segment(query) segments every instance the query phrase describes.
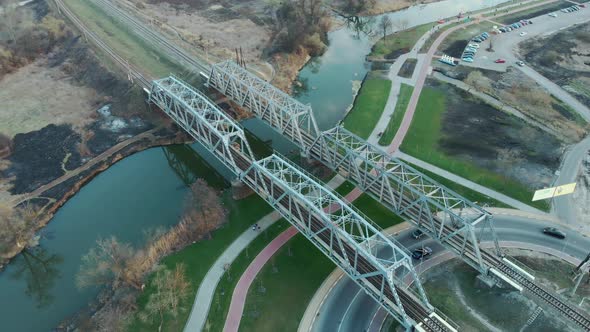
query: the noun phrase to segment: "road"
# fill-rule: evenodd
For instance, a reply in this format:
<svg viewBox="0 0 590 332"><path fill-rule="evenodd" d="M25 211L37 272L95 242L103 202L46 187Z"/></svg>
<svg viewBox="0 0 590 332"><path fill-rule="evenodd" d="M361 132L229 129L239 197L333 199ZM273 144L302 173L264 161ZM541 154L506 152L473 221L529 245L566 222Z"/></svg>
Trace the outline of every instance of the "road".
<svg viewBox="0 0 590 332"><path fill-rule="evenodd" d="M409 129L417 106L417 104L427 76L431 70L431 63L434 55L441 43L452 33L457 30L473 24L477 24L477 19L470 22L458 25L448 29L439 35L439 36L433 43L427 53L425 60L419 68L419 75L401 124L392 142L386 150L390 154L397 151ZM553 0L549 0L539 3L535 3L528 6L521 7L511 10L505 14L516 12L539 6L548 3L556 2Z"/></svg>
<svg viewBox="0 0 590 332"><path fill-rule="evenodd" d="M383 317L382 313L378 313L379 305L362 292L354 282L345 276L336 284L325 299L310 331L364 331L370 326L370 331L381 324ZM507 245L513 246L518 242L533 245L535 249L540 250L546 248L550 251L562 252L570 256L572 260L584 258L590 245L590 239L573 231L569 231L567 241L560 240L543 235L539 229L553 224L547 220L540 221L530 217L501 215L496 215L495 220L499 239ZM431 247L435 253L443 254L444 249L429 239L419 242L409 236L413 228L399 233L396 239L409 248L415 248L424 245ZM416 267L419 273L425 269L427 264L420 264ZM424 261L434 260L436 256ZM375 318L376 313L379 317Z"/></svg>
<svg viewBox="0 0 590 332"><path fill-rule="evenodd" d="M569 13L559 13L557 18L553 18L546 15L532 18L533 23L507 33L500 34L492 37L494 48L494 53L487 52L485 49L477 52L473 63L462 62L461 65L472 67L505 71L508 66L514 66L546 89L552 94L567 104L580 114L585 120L590 122L590 109L584 105L566 91L540 74L529 66L515 66L516 61L522 59L517 52L518 44L528 39L538 37L547 36L577 24L582 24L590 21L590 8L586 8L575 12ZM506 64L497 64L493 62L498 58L502 58L506 60ZM520 36L520 32L526 32L526 36Z"/></svg>

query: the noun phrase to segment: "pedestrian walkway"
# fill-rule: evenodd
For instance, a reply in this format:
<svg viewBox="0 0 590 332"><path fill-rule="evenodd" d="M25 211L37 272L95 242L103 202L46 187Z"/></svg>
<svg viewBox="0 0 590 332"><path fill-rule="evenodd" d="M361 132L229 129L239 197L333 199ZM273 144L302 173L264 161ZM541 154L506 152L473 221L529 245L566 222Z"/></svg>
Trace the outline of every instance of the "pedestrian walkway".
<svg viewBox="0 0 590 332"><path fill-rule="evenodd" d="M257 223L260 228L257 232L249 228L236 239L219 257L211 267L207 273L199 286L192 309L184 330L188 332L198 331L202 331L205 325L214 293L220 280L225 272L225 266L232 263L243 250L260 234L275 222L281 218L280 214L276 210L260 219ZM344 183L345 179L339 175L337 175L329 181L327 185L329 188L334 189Z"/></svg>
<svg viewBox="0 0 590 332"><path fill-rule="evenodd" d="M243 312L248 291L258 273L272 256L286 243L294 236L298 233L294 227L290 227L276 238L260 252L249 266L238 282L233 292L229 311L225 323L223 332L237 332L239 327ZM345 201L352 202L358 198L362 193L360 190L356 189L344 197ZM335 205L330 205L323 210L333 212Z"/></svg>
<svg viewBox="0 0 590 332"><path fill-rule="evenodd" d="M495 191L478 184L433 165L404 153L398 150L393 155L409 163L413 164L461 185L465 187L478 192L494 199L517 209L524 211L543 214L544 212L517 200Z"/></svg>
<svg viewBox="0 0 590 332"><path fill-rule="evenodd" d="M418 101L427 76L431 71L431 62L435 53L442 42L452 33L458 30L477 23L477 18L469 22L455 26L446 30L438 36L428 51L425 59L419 68L419 75L402 121L401 125L392 142L386 150L390 154L398 150L404 138L408 131L415 113ZM527 6L521 6L504 14L509 14L550 3L557 1L555 0L549 0L544 2L537 2ZM493 12L491 10L487 12Z"/></svg>

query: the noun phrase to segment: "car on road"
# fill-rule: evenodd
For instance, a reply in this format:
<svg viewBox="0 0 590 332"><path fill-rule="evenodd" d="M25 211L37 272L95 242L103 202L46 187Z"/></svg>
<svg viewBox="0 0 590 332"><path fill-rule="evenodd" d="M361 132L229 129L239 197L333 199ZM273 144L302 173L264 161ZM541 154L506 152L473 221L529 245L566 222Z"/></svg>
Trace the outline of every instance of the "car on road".
<svg viewBox="0 0 590 332"><path fill-rule="evenodd" d="M519 33L520 36L524 36L527 35L527 32L523 31Z"/></svg>
<svg viewBox="0 0 590 332"><path fill-rule="evenodd" d="M560 230L555 227L547 227L543 228L543 233L550 236L561 239L565 239L566 235L563 231Z"/></svg>
<svg viewBox="0 0 590 332"><path fill-rule="evenodd" d="M432 249L428 247L424 247L414 250L412 253L412 257L415 259L419 260L424 258L432 254Z"/></svg>
<svg viewBox="0 0 590 332"><path fill-rule="evenodd" d="M524 62L522 61L517 61L516 63L517 65L522 67L523 65L524 67Z"/></svg>
<svg viewBox="0 0 590 332"><path fill-rule="evenodd" d="M550 13L548 16L556 18L557 16L557 14L555 13Z"/></svg>
<svg viewBox="0 0 590 332"><path fill-rule="evenodd" d="M504 63L507 61L503 59L498 59L493 62L498 63Z"/></svg>
<svg viewBox="0 0 590 332"><path fill-rule="evenodd" d="M416 229L415 231L411 233L412 238L417 239L415 240L419 239L425 235L424 232L419 229Z"/></svg>

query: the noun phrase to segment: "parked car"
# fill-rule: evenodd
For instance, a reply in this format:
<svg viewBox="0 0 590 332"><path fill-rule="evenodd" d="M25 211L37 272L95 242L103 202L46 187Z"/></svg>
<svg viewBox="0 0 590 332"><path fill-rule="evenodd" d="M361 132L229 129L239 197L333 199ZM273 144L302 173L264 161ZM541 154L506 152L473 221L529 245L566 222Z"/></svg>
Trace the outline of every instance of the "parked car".
<svg viewBox="0 0 590 332"><path fill-rule="evenodd" d="M543 233L547 235L561 239L565 239L566 235L564 232L554 227L546 227L544 228L543 229Z"/></svg>
<svg viewBox="0 0 590 332"><path fill-rule="evenodd" d="M475 48L468 47L464 50L466 51L471 52L477 52L477 49Z"/></svg>
<svg viewBox="0 0 590 332"><path fill-rule="evenodd" d="M419 239L425 235L424 232L419 229L417 229L413 232L412 232L411 236L415 239Z"/></svg>
<svg viewBox="0 0 590 332"><path fill-rule="evenodd" d="M517 65L522 67L523 65L524 67L524 62L522 61L517 61L516 63Z"/></svg>
<svg viewBox="0 0 590 332"><path fill-rule="evenodd" d="M503 59L498 59L493 62L498 63L504 63L507 61Z"/></svg>
<svg viewBox="0 0 590 332"><path fill-rule="evenodd" d="M586 6L587 5L583 4L578 5L582 8L586 8Z"/></svg>
<svg viewBox="0 0 590 332"><path fill-rule="evenodd" d="M462 58L463 61L471 63L474 62L473 58L469 57L465 57L467 58Z"/></svg>
<svg viewBox="0 0 590 332"><path fill-rule="evenodd" d="M526 34L528 33L523 31L518 34L521 36L523 36L528 35Z"/></svg>
<svg viewBox="0 0 590 332"><path fill-rule="evenodd" d="M556 18L557 16L557 14L555 13L550 13L548 16Z"/></svg>
<svg viewBox="0 0 590 332"><path fill-rule="evenodd" d="M417 260L422 259L432 254L432 249L428 247L425 247L414 250L412 253L412 257Z"/></svg>
<svg viewBox="0 0 590 332"><path fill-rule="evenodd" d="M467 45L469 46L467 47L479 48L480 46L480 45L475 43L471 43Z"/></svg>

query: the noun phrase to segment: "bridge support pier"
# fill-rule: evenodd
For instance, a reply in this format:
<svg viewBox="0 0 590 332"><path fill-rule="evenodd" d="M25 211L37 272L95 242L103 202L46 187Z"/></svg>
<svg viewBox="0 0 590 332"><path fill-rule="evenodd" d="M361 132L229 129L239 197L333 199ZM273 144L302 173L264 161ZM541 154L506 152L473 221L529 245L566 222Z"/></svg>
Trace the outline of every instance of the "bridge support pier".
<svg viewBox="0 0 590 332"><path fill-rule="evenodd" d="M476 287L481 288L491 288L497 285L497 283L495 279L487 275L481 274L479 274L476 278Z"/></svg>
<svg viewBox="0 0 590 332"><path fill-rule="evenodd" d="M232 198L235 200L239 200L247 197L253 194L254 194L254 192L250 187L245 185L239 178L236 178L231 181Z"/></svg>

